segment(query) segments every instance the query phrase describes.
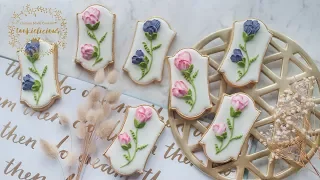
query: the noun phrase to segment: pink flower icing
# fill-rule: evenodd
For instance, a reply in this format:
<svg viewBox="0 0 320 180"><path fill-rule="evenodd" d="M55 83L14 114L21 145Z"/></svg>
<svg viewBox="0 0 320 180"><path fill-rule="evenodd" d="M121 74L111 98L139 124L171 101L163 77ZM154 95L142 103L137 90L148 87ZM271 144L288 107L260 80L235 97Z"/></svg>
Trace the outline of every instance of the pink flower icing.
<svg viewBox="0 0 320 180"><path fill-rule="evenodd" d="M92 59L94 51L94 46L91 44L86 44L82 45L81 49L82 57L87 60L88 60Z"/></svg>
<svg viewBox="0 0 320 180"><path fill-rule="evenodd" d="M233 108L234 108L234 110L238 111L242 111L248 104L249 100L247 96L240 94L235 94L237 95L233 95L231 99L231 103Z"/></svg>
<svg viewBox="0 0 320 180"><path fill-rule="evenodd" d="M173 96L177 97L179 98L184 96L188 94L188 88L184 82L180 80L181 81L176 81L174 85L174 88L172 88L172 92Z"/></svg>
<svg viewBox="0 0 320 180"><path fill-rule="evenodd" d="M93 25L97 23L98 22L99 22L100 15L100 11L97 8L91 7L89 8L83 13L82 18L85 24L88 24Z"/></svg>
<svg viewBox="0 0 320 180"><path fill-rule="evenodd" d="M121 145L128 145L130 143L131 139L129 135L125 132L120 134L119 133L118 139Z"/></svg>
<svg viewBox="0 0 320 180"><path fill-rule="evenodd" d="M179 56L175 58L174 63L177 68L181 71L181 70L185 70L189 68L192 62L191 54L189 52L185 51L183 52L177 55Z"/></svg>
<svg viewBox="0 0 320 180"><path fill-rule="evenodd" d="M148 107L141 106L137 108L136 111L136 118L140 123L145 122L146 122L151 119L152 115L152 109Z"/></svg>
<svg viewBox="0 0 320 180"><path fill-rule="evenodd" d="M215 123L217 124L213 124L212 129L214 132L216 136L220 136L224 133L226 132L226 124L224 123Z"/></svg>

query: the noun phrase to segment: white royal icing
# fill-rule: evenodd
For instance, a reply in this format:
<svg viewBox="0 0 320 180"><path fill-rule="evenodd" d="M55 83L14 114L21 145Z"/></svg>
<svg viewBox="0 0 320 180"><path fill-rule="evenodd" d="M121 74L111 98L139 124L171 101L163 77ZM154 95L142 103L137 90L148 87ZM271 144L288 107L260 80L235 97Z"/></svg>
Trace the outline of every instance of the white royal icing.
<svg viewBox="0 0 320 180"><path fill-rule="evenodd" d="M47 69L46 73L43 77L43 91L37 106L34 96L33 91L29 90L26 91L21 88L21 92L20 101L25 103L34 109L38 109L39 110L44 108L50 104L55 98L60 96L60 92L59 83L57 76L58 71L57 66L57 53L53 52L48 54L43 54L43 52L51 52L51 49L56 48L53 44L40 40L40 57L35 63L36 68L41 72L47 64ZM36 80L40 80L37 76L29 70L29 67L32 67L32 63L28 60L24 52L20 52L18 53L22 78L28 74L32 76Z"/></svg>
<svg viewBox="0 0 320 180"><path fill-rule="evenodd" d="M208 109L212 107L209 94L208 83L208 57L203 56L193 49L181 49L175 56L167 58L170 66L171 81L170 96L169 108L174 110L180 115L188 119L194 119L198 118ZM194 91L190 83L188 83L184 77L181 72L175 65L175 60L179 54L185 52L189 52L191 56L192 60L192 64L195 66L193 72L195 72L199 69L198 74L194 81L194 84L196 88L196 94L197 98L194 107L190 113L190 105L186 103L184 99L175 97L172 92L172 88L174 88L175 82L180 80L184 81L188 88L192 90L193 95L194 97Z"/></svg>
<svg viewBox="0 0 320 180"><path fill-rule="evenodd" d="M78 28L78 45L76 55L76 62L80 63L82 67L90 71L96 71L101 68L105 68L108 64L113 62L114 58L114 54L113 53L114 49L113 45L114 37L114 33L113 33L115 21L115 14L111 13L108 9L102 6L98 5L90 6L81 13L77 14ZM102 61L93 66L95 59L87 60L82 57L81 48L82 44L92 44L96 46L96 41L89 37L87 33L87 28L85 24L82 19L83 13L90 7L97 8L100 12L100 19L99 17L100 24L98 29L94 31L95 35L99 40L107 31L107 36L101 44L100 46L101 50L101 56L103 59Z"/></svg>
<svg viewBox="0 0 320 180"><path fill-rule="evenodd" d="M259 56L250 66L248 71L245 76L244 76L237 82L238 76L237 70L239 70L237 63L233 63L230 58L233 53L233 49L239 49L239 44L244 44L243 35L244 29L243 24L244 26L245 21L235 22L233 25L233 30L231 36L229 48L225 55L221 65L220 66L219 70L223 75L227 82L231 83L232 85L239 86L244 86L250 83L254 82L258 82L262 63L266 50L271 39L272 35L268 30L264 23L258 20L260 25L260 29L251 41L247 42L247 50L250 58L252 58L259 54ZM243 53L243 54L245 58L245 54ZM256 19L251 19L254 20Z"/></svg>
<svg viewBox="0 0 320 180"><path fill-rule="evenodd" d="M168 23L164 20L160 18L151 18L147 20L155 19L160 21L161 26L157 34L158 35L157 39L153 40L153 46L160 44L162 44L160 48L154 51L153 52L153 63L149 72L145 77L140 80L142 74L139 66L132 63L132 58L135 54L137 50L142 50L146 54L148 53L144 49L142 42L146 42L149 46L149 40L145 37L145 33L143 30L143 24L146 22L138 22L137 24L135 33L131 49L126 61L123 67L124 70L128 72L128 74L133 81L139 84L148 84L154 81L162 81L162 75L165 57L173 39L175 36L176 32L171 29Z"/></svg>
<svg viewBox="0 0 320 180"><path fill-rule="evenodd" d="M143 128L138 130L138 147L145 144L149 144L145 148L137 152L134 159L130 164L126 166L121 168L128 161L123 156L127 152L122 148L118 139L119 138L115 139L104 155L108 158L110 162L113 169L118 173L122 175L130 175L136 172L143 173L145 166L147 160L158 138L161 134L165 126L165 125L161 120L157 112L153 107L149 106L144 106L152 109L152 116L150 120L146 122L146 124ZM137 107L129 107L126 112L127 114L125 122L120 133L118 134L124 133L124 132L128 133L131 138L131 142L132 146L130 150L131 157L133 153L135 145L134 146L132 135L130 134L130 130L136 131L136 128L134 122Z"/></svg>
<svg viewBox="0 0 320 180"><path fill-rule="evenodd" d="M227 118L230 118L231 99L234 94L230 96L224 95L218 111L213 121L208 130L201 139L199 143L203 146L205 154L210 160L217 163L221 163L226 162L232 159L236 161L243 145L244 141L249 134L251 128L260 113L255 107L254 102L246 95L242 93L236 93L241 94L246 96L249 98L249 102L246 108L242 112L240 116L234 119L234 124L233 137L241 135L243 136L239 139L231 141L229 145L222 151L216 154L215 144L220 145L220 141L216 138L214 131L212 130L212 126L217 123L223 123L227 124ZM227 137L224 141L225 145L230 136L230 131L227 125Z"/></svg>

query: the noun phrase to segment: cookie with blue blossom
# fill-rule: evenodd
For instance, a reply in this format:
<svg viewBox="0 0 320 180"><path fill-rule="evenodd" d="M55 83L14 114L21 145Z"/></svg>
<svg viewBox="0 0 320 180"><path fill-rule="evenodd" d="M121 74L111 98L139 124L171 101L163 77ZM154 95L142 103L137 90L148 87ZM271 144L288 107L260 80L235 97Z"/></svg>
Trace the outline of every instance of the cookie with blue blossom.
<svg viewBox="0 0 320 180"><path fill-rule="evenodd" d="M173 39L174 39L176 33L174 32L166 21L159 17L155 17L147 20L143 22L138 21L135 32L134 38L131 49L128 56L123 68L134 82L138 84L143 85L149 84L153 82L160 82L162 79L162 75L164 64L165 57Z"/></svg>
<svg viewBox="0 0 320 180"><path fill-rule="evenodd" d="M38 39L33 39L25 45L24 51L19 51L18 56L20 63L20 69L22 74L21 85L21 89L20 102L32 108L37 111L42 111L47 109L54 103L56 99L60 98L60 85L57 76L58 71L57 66L58 61L57 48L55 44L51 44L45 41ZM43 52L52 52L50 53L41 53Z"/></svg>
<svg viewBox="0 0 320 180"><path fill-rule="evenodd" d="M255 19L250 19L243 21L238 21L234 22L232 30L230 34L230 39L228 49L220 66L218 70L221 73L228 84L234 87L241 87L245 86L249 84L253 84L258 82L262 64L262 61L265 55L268 46L272 38L272 34L264 23L259 20Z"/></svg>

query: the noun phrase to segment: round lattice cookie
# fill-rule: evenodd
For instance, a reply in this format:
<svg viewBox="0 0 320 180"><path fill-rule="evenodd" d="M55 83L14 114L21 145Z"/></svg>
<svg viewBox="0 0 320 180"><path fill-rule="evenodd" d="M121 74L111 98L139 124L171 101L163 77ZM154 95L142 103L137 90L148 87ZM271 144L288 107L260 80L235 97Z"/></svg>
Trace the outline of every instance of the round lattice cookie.
<svg viewBox="0 0 320 180"><path fill-rule="evenodd" d="M189 160L202 171L213 178L220 179L242 179L247 170L254 178L265 179L282 179L299 170L301 166L295 162L284 159L280 160L286 163L286 167L279 172L279 169L277 160L272 160L270 150L261 144L262 149L252 153L248 151L251 143L264 140L264 138L259 132L261 128L268 126L274 122L272 115L274 111L274 107L280 94L293 83L306 77L315 76L317 82L314 89L313 95L316 104L320 104L320 98L315 96L319 93L319 81L320 73L315 64L307 53L291 39L281 34L271 30L273 36L262 65L259 83L253 86L239 89L235 89L229 88L220 74L216 71L218 68L228 44L231 28L228 28L211 34L199 42L194 48L203 54L210 57L209 63L210 67L209 77L210 97L215 106L209 114L215 113L221 97L225 93L231 94L239 90L248 94L252 97L259 108L264 112L255 123L245 143L237 160L222 164L217 164L213 163L204 156L202 147L196 142L192 143L190 139L191 133L195 130L203 134L207 129L209 123L201 120L193 121L186 121L173 111L169 111L169 120L174 137L181 149ZM318 136L305 141L307 158L311 159L317 150L320 139ZM310 113L310 120L316 120L311 124L314 126L320 118L320 111L316 109ZM265 159L263 168L259 168L255 163L261 159ZM234 178L226 175L231 171L236 171ZM209 122L210 124L213 118L212 115ZM201 158L198 155L202 153Z"/></svg>

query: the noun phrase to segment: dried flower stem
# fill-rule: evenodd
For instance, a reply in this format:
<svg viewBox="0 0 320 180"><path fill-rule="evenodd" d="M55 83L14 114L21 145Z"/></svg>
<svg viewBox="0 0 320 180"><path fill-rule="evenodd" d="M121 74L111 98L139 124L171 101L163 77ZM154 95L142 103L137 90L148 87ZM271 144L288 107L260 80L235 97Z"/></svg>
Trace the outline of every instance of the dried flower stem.
<svg viewBox="0 0 320 180"><path fill-rule="evenodd" d="M312 98L313 90L313 86L315 82L315 77L309 77L292 84L290 89L284 90L283 94L280 95L278 101L275 111L272 117L275 121L266 132L259 132L265 138L259 140L270 149L272 154L272 158L277 159L281 158L286 159L300 166L304 166L309 162L319 177L319 173L311 163L305 151L308 146L313 147L313 143L320 144L320 138L317 136L317 142L312 142L311 136L315 136L320 134L320 129L316 130L311 130L310 119L311 113L314 109L315 105L314 99Z"/></svg>
<svg viewBox="0 0 320 180"><path fill-rule="evenodd" d="M59 152L58 148L54 145L45 140L41 139L40 140L40 146L43 152L49 157L53 159L57 160L61 168L63 175L64 178L65 176L64 172L63 167L59 158Z"/></svg>

